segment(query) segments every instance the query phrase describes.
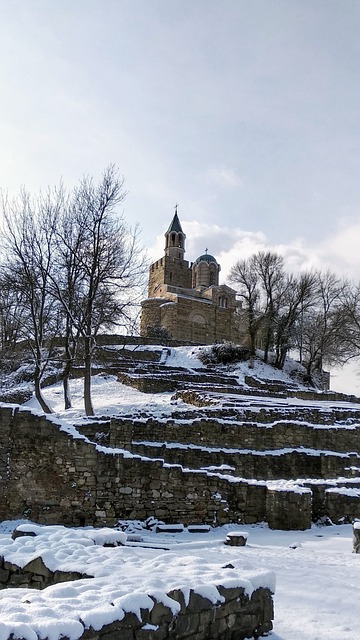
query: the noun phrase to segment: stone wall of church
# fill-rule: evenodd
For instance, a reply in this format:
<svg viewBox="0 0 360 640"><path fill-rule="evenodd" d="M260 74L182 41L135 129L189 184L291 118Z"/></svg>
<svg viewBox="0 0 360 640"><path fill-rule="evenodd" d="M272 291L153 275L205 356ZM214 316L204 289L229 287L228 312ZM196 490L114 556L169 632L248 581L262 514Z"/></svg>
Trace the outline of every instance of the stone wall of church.
<svg viewBox="0 0 360 640"><path fill-rule="evenodd" d="M141 334L146 335L148 326L163 326L168 330L173 339L191 343L210 344L223 341L238 341L239 336L235 320L234 308L222 308L210 301L168 293L166 298L153 298L142 302Z"/></svg>
<svg viewBox="0 0 360 640"><path fill-rule="evenodd" d="M178 287L187 288L191 288L192 284L191 279L191 270L188 261L174 258L168 256L164 256L150 266L149 275L148 298L161 296L160 290L161 284L172 284Z"/></svg>

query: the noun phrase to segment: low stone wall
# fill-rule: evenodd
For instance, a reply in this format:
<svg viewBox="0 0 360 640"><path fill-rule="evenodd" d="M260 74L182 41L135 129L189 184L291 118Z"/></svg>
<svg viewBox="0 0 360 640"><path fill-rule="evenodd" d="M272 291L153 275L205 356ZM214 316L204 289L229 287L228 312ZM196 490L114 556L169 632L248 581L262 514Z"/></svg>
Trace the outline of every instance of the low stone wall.
<svg viewBox="0 0 360 640"><path fill-rule="evenodd" d="M180 590L169 592L168 596L180 605L180 611L176 615L166 606L150 595L155 604L152 610L141 610L142 618L141 622L134 614L127 613L122 621L117 622L107 625L97 632L87 631L81 636L80 640L114 640L118 638L122 640L243 640L247 638L257 638L268 633L272 629L273 611L272 593L266 588L255 589L250 598L245 594L243 587L230 589L219 586L217 588L224 602L215 603L191 590L188 604L185 604L183 593Z"/></svg>
<svg viewBox="0 0 360 640"><path fill-rule="evenodd" d="M51 571L47 568L40 557L37 558L30 562L23 568L9 562L0 557L0 589L11 588L26 588L43 589L51 585L84 578L89 578L90 576L84 575L77 572Z"/></svg>
<svg viewBox="0 0 360 640"><path fill-rule="evenodd" d="M355 517L360 517L360 490L353 489L349 488L342 490L335 488L327 488L325 491L324 508L324 513L336 524L349 523L353 521Z"/></svg>
<svg viewBox="0 0 360 640"><path fill-rule="evenodd" d="M222 524L229 522L253 523L264 520L266 516L266 486L237 480L232 482L204 472L184 472L180 465L164 465L163 461L129 457L122 453L109 453L79 437L72 437L43 415L35 415L28 411L4 406L0 411L0 519L27 517L37 522L47 524L58 523L72 525L113 525L120 519L145 519L151 515L167 522Z"/></svg>
<svg viewBox="0 0 360 640"><path fill-rule="evenodd" d="M151 418L146 420L116 419L111 420L110 439L110 446L117 447L122 447L133 441L149 441L187 444L191 443L202 447L211 447L238 448L260 451L285 448L307 448L345 453L360 451L360 428L359 423L350 427L320 425L319 428L303 423L308 419L305 413L298 422L292 421L288 418L271 424L271 413L258 411L258 422L253 422L254 415L251 411L252 421L248 421L244 412L244 422L238 422L224 421L220 413L219 418L185 420L177 419L162 421ZM335 414L333 420L337 419Z"/></svg>
<svg viewBox="0 0 360 640"><path fill-rule="evenodd" d="M304 530L309 528L311 522L312 510L312 492L308 489L295 491L291 491L276 489L268 489L267 494L267 514L269 527L273 529L290 530L297 529Z"/></svg>
<svg viewBox="0 0 360 640"><path fill-rule="evenodd" d="M180 464L185 467L193 469L225 465L231 467L233 471L223 471L242 478L252 478L268 480L281 478L285 479L306 478L321 478L336 477L344 474L344 468L360 463L360 458L356 454L350 455L339 455L322 452L315 452L311 455L301 451L286 451L275 454L256 452L237 452L221 449L211 450L207 448L195 447L190 445L185 448L180 446L164 444L159 446L149 443L127 443L126 447L134 453L145 456L163 458L167 463Z"/></svg>

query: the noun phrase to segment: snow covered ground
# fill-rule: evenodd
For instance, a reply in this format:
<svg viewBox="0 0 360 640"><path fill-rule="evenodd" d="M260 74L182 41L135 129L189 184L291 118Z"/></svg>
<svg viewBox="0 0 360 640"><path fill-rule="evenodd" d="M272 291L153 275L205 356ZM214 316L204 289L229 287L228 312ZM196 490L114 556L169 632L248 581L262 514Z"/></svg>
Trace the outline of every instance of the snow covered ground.
<svg viewBox="0 0 360 640"><path fill-rule="evenodd" d="M174 409L175 403L177 410L187 406L179 400L174 403L172 392L151 394L138 391L134 388L121 384L114 375L95 375L92 379L92 397L96 415L109 415L145 412L159 417L169 415ZM43 392L46 400L58 417L70 423L84 417L83 396L83 379L75 379L70 382L73 408L66 411L63 410L64 403L62 386L60 383L45 388ZM295 373L300 366L288 358L283 372L256 359L254 368L250 368L248 362L244 362L224 368L228 373L237 378L240 384L244 384L245 376L251 375L260 379L277 380L294 385L294 378L290 375ZM172 367L182 367L189 370L195 370L204 367L198 357L198 353L201 347L176 347L168 350L165 366ZM266 398L266 404L287 405L288 401L284 399L274 398ZM23 405L37 410L41 408L34 397ZM309 402L291 397L291 405L306 406ZM258 403L260 398L248 396L248 402ZM329 406L329 402L321 400L321 395L317 405ZM156 347L146 346L147 351ZM308 388L298 383L299 388Z"/></svg>
<svg viewBox="0 0 360 640"><path fill-rule="evenodd" d="M273 586L275 573L276 581L274 630L269 637L273 640L359 640L360 555L352 554L351 525L313 527L310 531L296 532L271 531L264 525L245 527L249 535L246 547L230 547L223 544L228 532L239 530L239 526L228 525L205 533L154 533L141 531L135 522L133 528L148 542L162 546L168 550L136 547L103 548L100 544L107 539L106 531L95 532L90 529L65 530L61 527L37 527L37 538L22 538L12 541L9 532L17 523L6 522L0 528L0 553L22 566L41 552L45 562L51 569L58 568L81 571L96 577L50 587L40 592L24 589L9 589L0 592L0 640L5 640L10 632L27 640L47 637L56 640L63 634L74 640L84 631L80 619L96 628L111 621L122 610L138 611L140 603L146 604L146 593L156 593L161 599L170 588L183 587L185 594L190 586L203 593L214 594L210 586L220 582L242 584L250 591L259 582ZM235 569L223 569L230 562Z"/></svg>

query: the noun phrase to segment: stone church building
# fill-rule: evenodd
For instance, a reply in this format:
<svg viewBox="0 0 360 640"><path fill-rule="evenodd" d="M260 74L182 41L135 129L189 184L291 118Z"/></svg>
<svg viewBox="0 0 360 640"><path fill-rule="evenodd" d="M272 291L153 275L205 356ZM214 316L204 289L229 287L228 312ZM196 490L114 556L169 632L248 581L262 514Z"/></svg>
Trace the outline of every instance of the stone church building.
<svg viewBox="0 0 360 640"><path fill-rule="evenodd" d="M206 252L191 263L184 259L186 237L182 229L176 207L175 214L165 236L165 255L150 266L149 273L148 298L142 302L141 327L141 336L147 336L156 328L166 329L172 339L189 343L210 344L223 341L240 342L239 326L240 314L239 304L236 300L236 292L226 285L219 285L220 266L212 255Z"/></svg>

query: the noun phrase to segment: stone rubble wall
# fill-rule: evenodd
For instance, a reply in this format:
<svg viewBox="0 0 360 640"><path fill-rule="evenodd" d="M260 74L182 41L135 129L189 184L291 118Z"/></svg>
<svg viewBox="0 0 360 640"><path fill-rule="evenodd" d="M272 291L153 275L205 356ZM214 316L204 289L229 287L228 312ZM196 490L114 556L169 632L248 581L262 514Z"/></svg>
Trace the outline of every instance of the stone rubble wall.
<svg viewBox="0 0 360 640"><path fill-rule="evenodd" d="M0 519L27 517L37 522L46 524L59 523L70 525L113 525L120 519L144 519L151 515L168 522L223 524L227 522L241 522L254 523L265 519L266 486L242 482L231 483L226 480L200 472L184 472L180 466L165 466L161 460L149 460L117 454L107 454L96 449L94 445L80 438L73 438L44 416L37 416L28 411L1 407L0 415L1 438Z"/></svg>
<svg viewBox="0 0 360 640"><path fill-rule="evenodd" d="M51 571L47 568L40 557L37 558L28 563L23 569L14 564L5 560L3 557L0 557L0 589L11 588L26 588L43 589L48 586L64 582L85 578L89 578L90 576L81 574L77 572Z"/></svg>
<svg viewBox="0 0 360 640"><path fill-rule="evenodd" d="M217 473L186 469L177 464L164 463L160 455L157 459L135 456L127 451L110 453L81 437L74 437L61 430L52 420L43 415L36 415L25 409L3 405L0 410L0 519L29 518L37 522L47 524L59 523L72 526L112 526L120 519L146 519L149 515L170 523L222 525L231 522L250 524L267 520L272 527L287 529L305 529L311 526L311 518L317 515L327 515L336 522L342 517L360 517L360 500L355 496L350 499L342 494L333 494L326 491L332 486L324 482L322 487L307 482L308 493L300 493L296 487L285 492L291 509L287 512L280 499L271 499L270 489L262 482L234 479L224 471ZM111 428L116 431L116 440L122 439L124 448L131 449L132 428L129 421L114 420ZM209 423L200 421L192 426L192 440L203 437L198 428L201 423L210 428ZM272 431L270 427L257 429L265 436ZM155 426L160 430L167 434L167 425L163 423ZM190 433L191 425L178 426L178 431L184 429ZM140 426L149 429L149 423L136 423L135 430ZM326 468L327 456L322 460Z"/></svg>
<svg viewBox="0 0 360 640"><path fill-rule="evenodd" d="M130 450L138 455L163 458L167 463L178 464L191 468L203 468L216 466L220 470L221 464L231 467L232 471L222 471L243 478L252 478L268 480L282 478L286 479L305 478L325 478L338 476L344 474L344 468L360 463L360 458L356 454L345 456L333 455L322 453L309 455L305 452L297 451L285 452L274 455L248 452L249 453L240 453L222 449L211 451L205 448L195 447L184 448L174 445L170 447L165 444L158 446L150 444L133 443Z"/></svg>
<svg viewBox="0 0 360 640"><path fill-rule="evenodd" d="M158 421L152 418L148 418L144 420L127 420L115 419L111 422L110 439L109 444L113 447L120 447L128 445L132 442L158 442L179 443L185 445L190 443L202 447L223 447L229 449L248 449L258 451L274 450L292 447L311 449L348 454L349 451L356 453L360 451L360 421L349 427L339 425L335 426L326 426L319 424L303 424L295 417L291 421L283 416L282 421L271 423L268 416L265 420L259 411L259 422L250 421L238 422L233 422L219 418L197 418L185 420L174 420Z"/></svg>
<svg viewBox="0 0 360 640"><path fill-rule="evenodd" d="M340 453L360 452L360 424L352 425L348 428L344 426L304 425L299 422L306 420L306 416L299 415L297 423L297 415L291 420L283 418L281 422L272 423L271 418L278 420L279 416L271 416L271 412L259 412L259 422L235 422L225 421L220 418L177 420L158 421L152 418L144 420L115 419L111 422L110 439L110 447L121 447L133 442L148 441L187 444L189 443L203 447L219 447L239 449L249 449L259 451L287 448L297 448L301 447L313 449L320 451L332 451Z"/></svg>
<svg viewBox="0 0 360 640"><path fill-rule="evenodd" d="M258 638L272 630L272 621L274 616L271 592L267 589L261 588L256 589L249 598L244 592L244 588L236 588L230 589L218 586L219 593L224 598L224 602L216 604L191 590L188 604L185 604L183 595L180 590L169 592L168 596L179 603L181 608L178 614L174 615L171 610L153 597L154 606L151 611L141 610L142 622L134 614L128 613L123 620L107 625L97 632L90 630L86 631L79 640L159 640L245 640L245 638Z"/></svg>
<svg viewBox="0 0 360 640"><path fill-rule="evenodd" d="M179 608L178 613L174 614L174 609L166 606L154 597L150 596L154 603L153 609L141 609L141 621L133 613L127 613L123 619L107 625L97 632L91 629L85 631L79 640L114 640L118 638L122 640L185 640L189 639L206 640L240 640L250 637L256 638L269 632L272 628L272 621L274 617L272 594L268 588L258 588L249 597L242 587L229 588L218 585L217 589L222 600L215 604L208 599L191 590L187 604L181 590L173 590L167 594ZM28 588L43 589L56 583L92 577L74 572L50 571L39 556L21 568L0 557L0 589L11 588Z"/></svg>

